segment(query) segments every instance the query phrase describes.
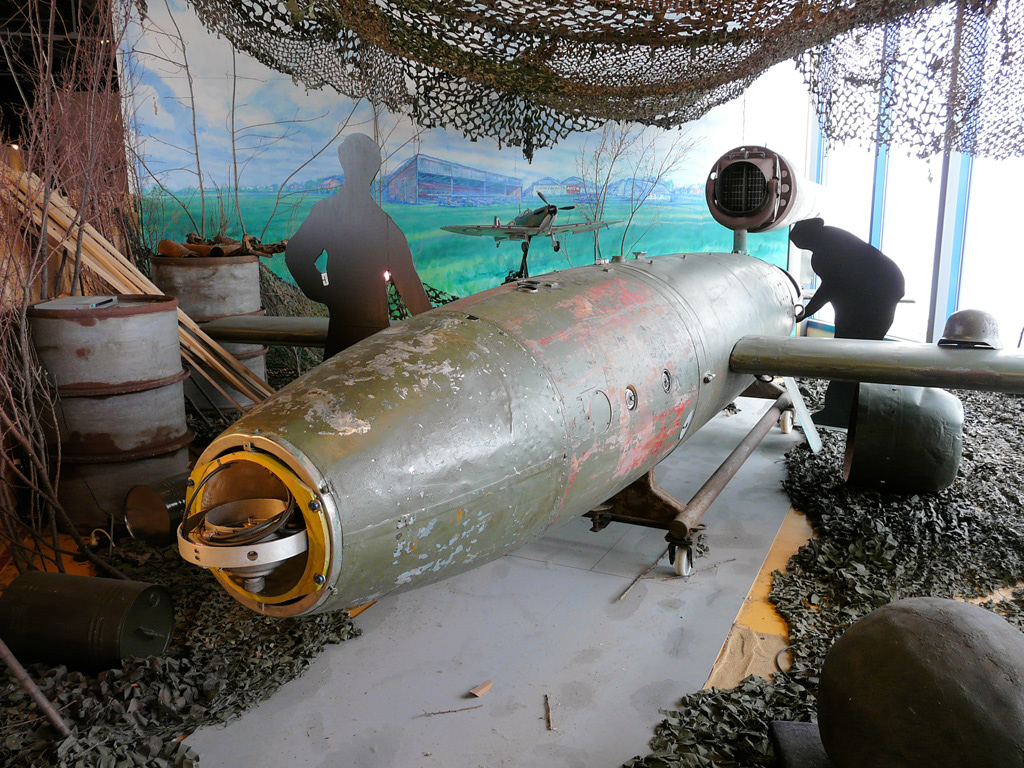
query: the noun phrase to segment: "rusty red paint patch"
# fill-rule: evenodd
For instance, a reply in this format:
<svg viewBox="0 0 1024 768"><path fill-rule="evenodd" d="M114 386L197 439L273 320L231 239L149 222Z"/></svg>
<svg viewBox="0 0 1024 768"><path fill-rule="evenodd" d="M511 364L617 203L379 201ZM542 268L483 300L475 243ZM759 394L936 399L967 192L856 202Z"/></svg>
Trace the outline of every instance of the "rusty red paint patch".
<svg viewBox="0 0 1024 768"><path fill-rule="evenodd" d="M80 359L87 360L91 355L93 350L87 347L83 347L75 350L75 356Z"/></svg>
<svg viewBox="0 0 1024 768"><path fill-rule="evenodd" d="M632 306L644 305L657 298L657 295L643 284L619 278L599 283L589 287L581 296L585 298L596 307L602 310L619 312Z"/></svg>
<svg viewBox="0 0 1024 768"><path fill-rule="evenodd" d="M666 456L677 445L684 414L693 401L689 398L678 403L670 409L647 415L644 423L634 428L621 454L613 476L619 478L635 473L643 469L649 464L655 464ZM638 414L642 419L645 414Z"/></svg>

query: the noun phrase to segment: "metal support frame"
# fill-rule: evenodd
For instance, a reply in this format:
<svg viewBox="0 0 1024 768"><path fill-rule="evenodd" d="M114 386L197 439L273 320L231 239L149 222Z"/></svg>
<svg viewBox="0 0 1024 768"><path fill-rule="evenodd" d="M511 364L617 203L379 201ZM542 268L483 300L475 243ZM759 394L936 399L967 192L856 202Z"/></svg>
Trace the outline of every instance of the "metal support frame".
<svg viewBox="0 0 1024 768"><path fill-rule="evenodd" d="M941 338L946 318L957 309L963 261L967 211L973 159L971 155L955 152L944 154L939 194L939 205L926 342L933 343Z"/></svg>
<svg viewBox="0 0 1024 768"><path fill-rule="evenodd" d="M885 218L884 213L887 189L888 161L889 154L887 145L879 143L876 147L872 188L871 218L869 232L869 244L881 250L881 244Z"/></svg>
<svg viewBox="0 0 1024 768"><path fill-rule="evenodd" d="M931 343L941 338L946 318L957 310L964 253L964 246L973 158L971 154L952 151L949 138L957 124L964 124L962 145L969 149L974 146L977 130L978 105L982 97L982 66L971 67L972 61L962 62L962 55L968 51L983 51L988 22L983 13L958 5L949 100L947 104L947 132L940 187L939 209L937 219L935 252L926 340ZM952 95L958 90L965 91L971 96L964 113L957 111ZM975 17L969 21L964 16L970 13Z"/></svg>
<svg viewBox="0 0 1024 768"><path fill-rule="evenodd" d="M669 543L691 543L694 533L700 529L699 521L710 506L716 499L777 422L784 411L792 406L792 399L787 391L779 397L726 459L669 524Z"/></svg>
<svg viewBox="0 0 1024 768"><path fill-rule="evenodd" d="M733 252L746 254L748 253L747 230L743 229L738 229L733 231Z"/></svg>
<svg viewBox="0 0 1024 768"><path fill-rule="evenodd" d="M720 466L685 505L660 488L655 481L653 470L621 491L598 508L583 515L592 521L591 531L598 532L614 522L666 530L673 562L675 548L690 548L697 534L706 527L699 521L708 509L781 417L782 413L794 405L788 392L783 392Z"/></svg>

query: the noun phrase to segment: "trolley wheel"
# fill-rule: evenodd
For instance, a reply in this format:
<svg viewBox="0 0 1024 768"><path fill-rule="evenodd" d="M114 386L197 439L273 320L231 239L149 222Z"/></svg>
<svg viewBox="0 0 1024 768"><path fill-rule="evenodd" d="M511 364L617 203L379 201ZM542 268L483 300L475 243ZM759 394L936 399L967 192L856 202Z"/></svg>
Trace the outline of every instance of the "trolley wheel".
<svg viewBox="0 0 1024 768"><path fill-rule="evenodd" d="M693 567L693 556L692 549L689 545L676 547L675 552L675 559L673 563L675 571L678 576L688 576L692 573Z"/></svg>
<svg viewBox="0 0 1024 768"><path fill-rule="evenodd" d="M791 410L787 410L782 413L780 420L780 429L783 434L789 434L792 432L794 420L794 412Z"/></svg>

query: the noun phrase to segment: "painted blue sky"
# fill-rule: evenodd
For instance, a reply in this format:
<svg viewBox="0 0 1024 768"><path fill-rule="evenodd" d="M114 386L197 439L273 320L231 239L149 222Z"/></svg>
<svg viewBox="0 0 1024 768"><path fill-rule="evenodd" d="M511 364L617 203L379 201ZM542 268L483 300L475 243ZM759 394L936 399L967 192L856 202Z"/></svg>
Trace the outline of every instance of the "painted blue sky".
<svg viewBox="0 0 1024 768"><path fill-rule="evenodd" d="M340 96L332 89L308 90L242 52L235 52L233 65L231 43L206 31L183 0L151 0L147 21L132 28L128 41L127 67L135 82L127 96L136 123L138 147L150 170L171 190L197 186L192 135L192 100L205 186L232 187L230 126L233 87L241 188L302 181L338 174L337 139L315 159L309 161L340 130L344 134L360 132L379 137L385 156L384 174L395 169L416 151L416 128L409 120L387 113L378 116L375 128L371 105ZM670 181L677 186L702 183L719 154L742 143L765 144L780 151L798 167L804 167L806 127L811 116L806 93L793 64L787 62L766 73L739 99L717 108L684 130L700 144ZM576 174L581 148L595 136L577 133L550 149L538 150L530 165L517 147L500 149L493 139L470 141L457 133L436 129L421 133L418 140L422 153L523 179L524 188L543 176L561 179ZM192 78L192 98L183 62L186 56ZM673 132L662 132L658 142L671 143ZM143 184L151 183L143 170Z"/></svg>

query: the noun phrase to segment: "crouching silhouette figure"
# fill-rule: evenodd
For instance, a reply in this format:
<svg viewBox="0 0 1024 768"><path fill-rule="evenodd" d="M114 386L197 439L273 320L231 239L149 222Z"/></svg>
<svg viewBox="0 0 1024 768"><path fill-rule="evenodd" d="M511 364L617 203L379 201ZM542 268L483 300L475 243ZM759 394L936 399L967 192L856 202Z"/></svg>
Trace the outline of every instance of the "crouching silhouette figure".
<svg viewBox="0 0 1024 768"><path fill-rule="evenodd" d="M828 302L833 306L835 313L835 338L883 339L892 324L896 307L905 292L905 280L900 268L880 251L845 230L825 225L821 217L795 223L791 228L790 239L797 247L812 252L811 267L821 280L810 302L798 311L796 319L800 321L816 313ZM813 420L820 425L847 428L850 422L852 404L858 387L857 382L832 382L827 391L824 409L814 414Z"/></svg>

